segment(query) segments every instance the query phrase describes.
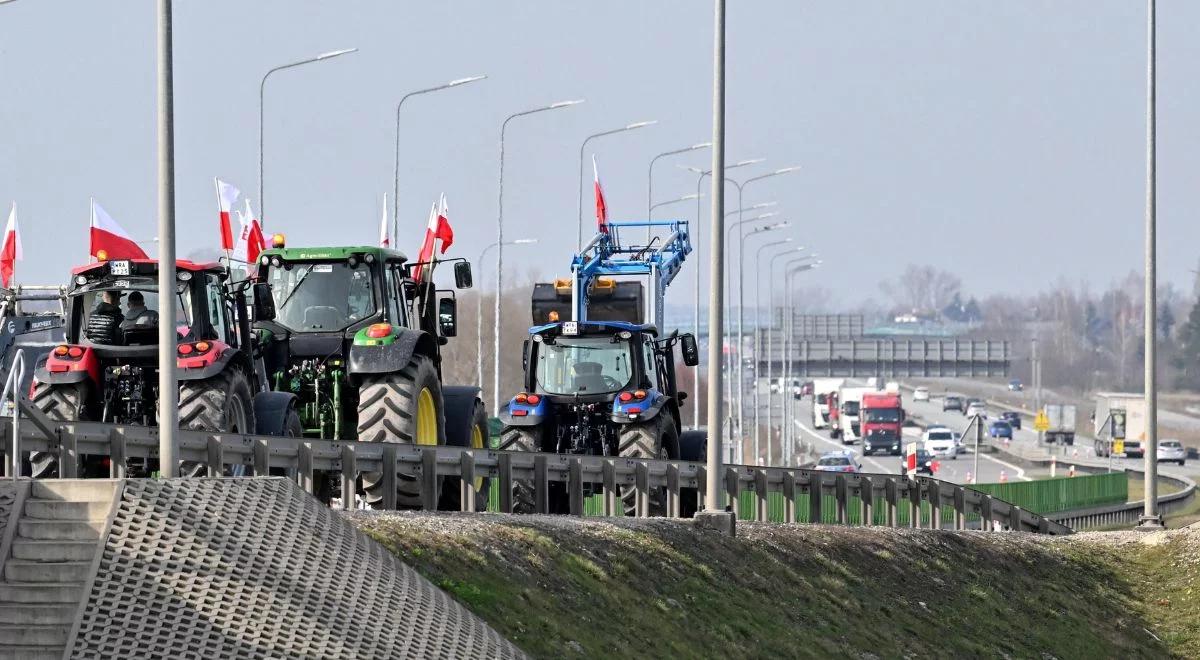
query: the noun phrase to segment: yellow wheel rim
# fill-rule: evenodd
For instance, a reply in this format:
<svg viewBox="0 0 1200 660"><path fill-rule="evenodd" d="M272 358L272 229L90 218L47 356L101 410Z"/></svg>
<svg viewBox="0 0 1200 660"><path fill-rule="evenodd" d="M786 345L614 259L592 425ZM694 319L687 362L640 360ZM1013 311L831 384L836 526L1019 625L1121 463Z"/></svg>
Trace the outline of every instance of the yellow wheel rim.
<svg viewBox="0 0 1200 660"><path fill-rule="evenodd" d="M427 388L423 388L418 395L417 400L416 433L416 445L438 445L438 433L436 415L436 408L431 391Z"/></svg>
<svg viewBox="0 0 1200 660"><path fill-rule="evenodd" d="M484 448L484 436L480 429L480 425L474 424L472 425L471 440L471 446L475 449L480 449ZM474 487L477 493L483 488L484 479L481 477L476 477L474 480Z"/></svg>

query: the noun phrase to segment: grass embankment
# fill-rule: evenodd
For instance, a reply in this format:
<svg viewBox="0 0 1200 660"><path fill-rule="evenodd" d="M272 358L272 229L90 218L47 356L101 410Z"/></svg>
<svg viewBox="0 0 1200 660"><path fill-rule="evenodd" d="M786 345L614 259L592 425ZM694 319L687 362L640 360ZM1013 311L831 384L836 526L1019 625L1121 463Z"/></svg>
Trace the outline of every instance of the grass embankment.
<svg viewBox="0 0 1200 660"><path fill-rule="evenodd" d="M1165 579L1156 576L1170 564L1171 546L1132 546L1135 552L1081 539L1053 540L1018 535L740 523L735 540L695 530L688 522L401 513L354 515L357 524L524 649L537 657L993 657L1152 657L1200 655L1200 613L1187 591L1195 587L1195 573ZM1137 555L1133 574L1121 556ZM1199 532L1190 538L1193 556L1200 547Z"/></svg>

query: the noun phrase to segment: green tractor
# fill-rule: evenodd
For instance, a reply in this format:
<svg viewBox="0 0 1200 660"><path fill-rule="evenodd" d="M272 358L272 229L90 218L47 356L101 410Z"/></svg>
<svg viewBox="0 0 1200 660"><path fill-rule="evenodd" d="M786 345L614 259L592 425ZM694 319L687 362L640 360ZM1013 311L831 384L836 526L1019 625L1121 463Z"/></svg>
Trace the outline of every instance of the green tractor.
<svg viewBox="0 0 1200 660"><path fill-rule="evenodd" d="M409 263L405 255L397 250L375 247L278 247L263 251L258 260L257 281L270 285L277 313L273 319L254 323L267 378L275 391L295 394L304 437L485 448L488 435L486 412L477 386L443 386L441 372L441 346L456 335L457 311L454 291L438 290L432 282L432 270L438 263ZM397 504L406 508L421 507L420 484L415 474L397 474ZM458 478L444 478L438 508L459 511L461 500ZM368 473L362 477L362 492L369 505L379 506L382 501L382 474ZM456 288L469 288L473 282L469 262L453 260ZM476 510L486 509L487 480L476 479ZM332 491L330 474L317 482Z"/></svg>

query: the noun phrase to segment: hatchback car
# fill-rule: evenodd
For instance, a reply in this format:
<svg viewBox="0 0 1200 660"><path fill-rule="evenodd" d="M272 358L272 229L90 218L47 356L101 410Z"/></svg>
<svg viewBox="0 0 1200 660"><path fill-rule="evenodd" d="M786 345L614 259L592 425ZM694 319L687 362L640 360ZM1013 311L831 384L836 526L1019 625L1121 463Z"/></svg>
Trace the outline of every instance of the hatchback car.
<svg viewBox="0 0 1200 660"><path fill-rule="evenodd" d="M1186 455L1186 450L1178 440L1163 440L1158 443L1157 458L1157 462L1176 462L1181 466L1185 465Z"/></svg>
<svg viewBox="0 0 1200 660"><path fill-rule="evenodd" d="M964 406L962 397L954 395L948 395L943 398L943 411L951 411L949 410L963 411Z"/></svg>
<svg viewBox="0 0 1200 660"><path fill-rule="evenodd" d="M1021 417L1019 413L1014 411L1006 411L999 414L999 419L1008 422L1013 429L1021 429L1022 427Z"/></svg>
<svg viewBox="0 0 1200 660"><path fill-rule="evenodd" d="M989 435L993 438L999 438L1012 439L1013 433L1012 428L1009 423L1003 420L994 420L989 426Z"/></svg>
<svg viewBox="0 0 1200 660"><path fill-rule="evenodd" d="M913 401L930 401L930 393L928 387L916 387L913 392Z"/></svg>
<svg viewBox="0 0 1200 660"><path fill-rule="evenodd" d="M1023 391L1023 386L1022 382L1018 379L1011 379L1008 384L1008 389L1011 391Z"/></svg>
<svg viewBox="0 0 1200 660"><path fill-rule="evenodd" d="M856 461L855 455L849 452L832 452L822 456L818 461L815 467L816 471L831 472L856 473L860 471L861 467Z"/></svg>
<svg viewBox="0 0 1200 660"><path fill-rule="evenodd" d="M940 427L928 428L923 436L923 443L926 450L933 456L955 460L958 452L956 434L948 428Z"/></svg>
<svg viewBox="0 0 1200 660"><path fill-rule="evenodd" d="M987 415L986 408L983 402L979 400L974 400L969 402L964 413L965 416L972 417L976 415L980 416L983 419L987 419Z"/></svg>

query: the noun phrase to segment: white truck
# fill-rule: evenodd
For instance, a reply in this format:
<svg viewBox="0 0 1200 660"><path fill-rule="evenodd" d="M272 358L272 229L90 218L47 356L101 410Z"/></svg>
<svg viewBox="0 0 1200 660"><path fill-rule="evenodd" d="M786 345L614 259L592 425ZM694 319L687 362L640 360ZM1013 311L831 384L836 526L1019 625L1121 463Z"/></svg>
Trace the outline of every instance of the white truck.
<svg viewBox="0 0 1200 660"><path fill-rule="evenodd" d="M1146 422L1147 418L1144 397L1142 393L1119 393L1103 392L1096 394L1096 402L1094 422L1095 426L1095 452L1098 457L1106 457L1110 455L1121 455L1132 458L1143 458L1146 450ZM1125 414L1125 438L1123 442L1123 451L1115 452L1111 435L1111 423L1102 427L1113 410L1123 410Z"/></svg>
<svg viewBox="0 0 1200 660"><path fill-rule="evenodd" d="M1044 408L1049 424L1045 434L1046 443L1053 444L1074 445L1076 422L1076 406L1069 404L1047 404Z"/></svg>
<svg viewBox="0 0 1200 660"><path fill-rule="evenodd" d="M838 391L844 383L845 378L815 378L813 382L813 428L825 428L829 426L829 412L828 403L831 398L835 398Z"/></svg>
<svg viewBox="0 0 1200 660"><path fill-rule="evenodd" d="M837 398L839 410L835 425L831 425L831 438L840 439L843 444L852 444L861 438L859 415L863 393L878 393L877 387L850 387L844 386L839 389Z"/></svg>

